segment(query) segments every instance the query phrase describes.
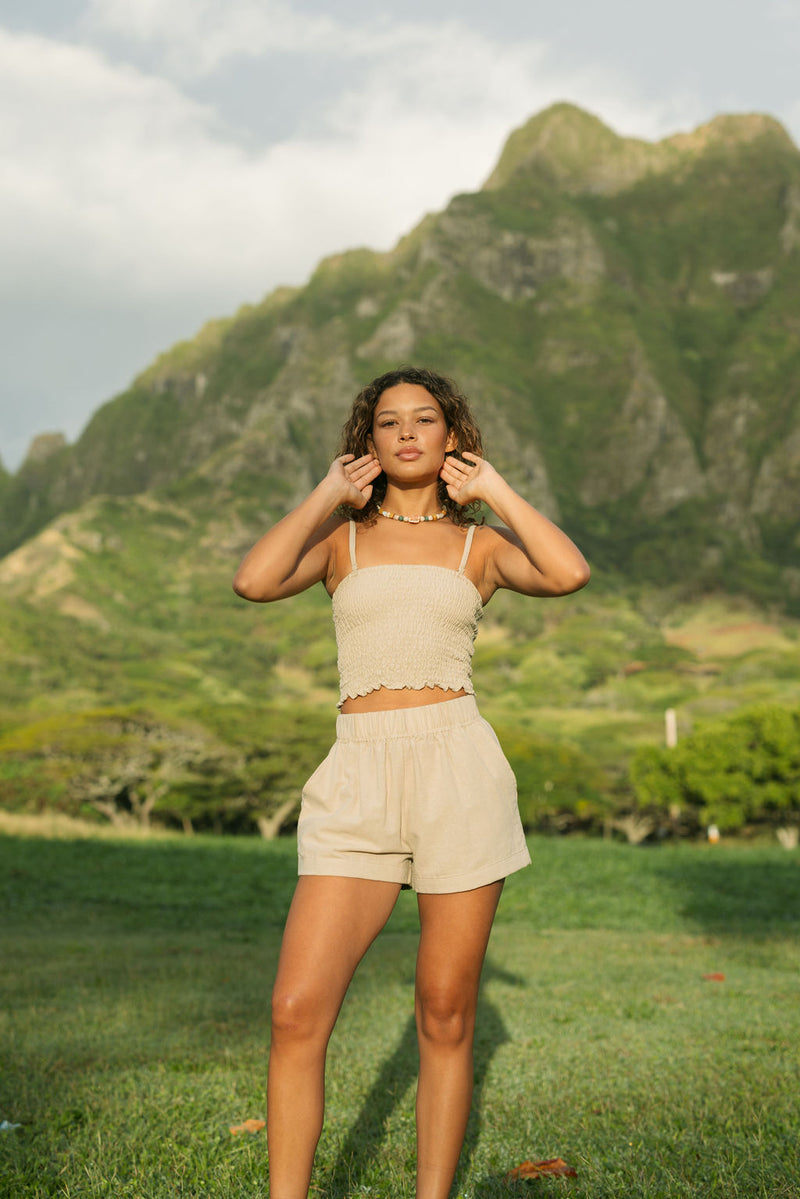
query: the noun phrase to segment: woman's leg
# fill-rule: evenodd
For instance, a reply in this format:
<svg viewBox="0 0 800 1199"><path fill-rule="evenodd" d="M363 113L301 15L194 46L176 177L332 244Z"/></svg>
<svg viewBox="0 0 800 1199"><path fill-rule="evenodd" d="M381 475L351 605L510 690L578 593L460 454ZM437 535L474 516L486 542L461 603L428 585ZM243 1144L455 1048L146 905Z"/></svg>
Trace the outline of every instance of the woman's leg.
<svg viewBox="0 0 800 1199"><path fill-rule="evenodd" d="M271 1199L307 1199L315 1148L322 1128L324 1101L324 1073L327 1045L347 988L358 963L390 915L400 889L398 884L329 876L303 876L299 879L286 923L272 1000L272 1030L268 1084L268 1139Z"/></svg>
<svg viewBox="0 0 800 1199"><path fill-rule="evenodd" d="M490 931L503 884L503 880L466 892L441 895L418 895L421 926L416 985L416 1015L420 1054L420 1068L417 1101L417 1199L448 1199L463 1142L471 1103L473 1076L473 1039L480 975Z"/></svg>

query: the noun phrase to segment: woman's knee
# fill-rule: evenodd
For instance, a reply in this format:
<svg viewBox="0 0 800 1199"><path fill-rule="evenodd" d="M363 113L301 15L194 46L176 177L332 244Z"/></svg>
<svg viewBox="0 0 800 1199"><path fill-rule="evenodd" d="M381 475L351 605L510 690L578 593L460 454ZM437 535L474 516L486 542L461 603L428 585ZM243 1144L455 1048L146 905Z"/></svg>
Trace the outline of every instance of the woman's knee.
<svg viewBox="0 0 800 1199"><path fill-rule="evenodd" d="M475 1003L458 988L444 988L417 989L417 1021L419 1036L426 1041L443 1046L459 1046L471 1040L475 1021Z"/></svg>
<svg viewBox="0 0 800 1199"><path fill-rule="evenodd" d="M272 1039L287 1042L301 1042L326 1039L330 1032L330 1022L323 999L302 988L294 989L276 987L272 993L271 1016Z"/></svg>

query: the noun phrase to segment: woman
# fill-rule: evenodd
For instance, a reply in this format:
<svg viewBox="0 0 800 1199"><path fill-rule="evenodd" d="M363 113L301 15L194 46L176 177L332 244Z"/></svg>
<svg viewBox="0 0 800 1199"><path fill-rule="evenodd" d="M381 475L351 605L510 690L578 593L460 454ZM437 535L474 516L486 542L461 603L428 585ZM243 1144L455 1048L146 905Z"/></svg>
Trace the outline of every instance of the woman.
<svg viewBox="0 0 800 1199"><path fill-rule="evenodd" d="M481 455L481 439L466 402L449 380L425 369L403 368L381 376L359 394L343 433L342 451L319 486L250 549L236 575L233 588L245 598L266 603L293 595L322 580L332 598L342 684L336 744L304 789L298 833L299 879L286 924L273 995L268 1097L268 1129L271 1199L306 1199L323 1118L325 1049L357 964L390 915L402 885L417 890L420 922L415 1001L420 1060L417 1096L417 1199L445 1199L452 1184L469 1114L472 1086L472 1046L479 980L487 942L505 876L530 862L519 818L513 777L492 730L477 713L470 676L472 649L482 609L499 586L530 596L558 596L586 585L589 566L570 539L516 493ZM468 513L483 502L505 527L478 526Z"/></svg>

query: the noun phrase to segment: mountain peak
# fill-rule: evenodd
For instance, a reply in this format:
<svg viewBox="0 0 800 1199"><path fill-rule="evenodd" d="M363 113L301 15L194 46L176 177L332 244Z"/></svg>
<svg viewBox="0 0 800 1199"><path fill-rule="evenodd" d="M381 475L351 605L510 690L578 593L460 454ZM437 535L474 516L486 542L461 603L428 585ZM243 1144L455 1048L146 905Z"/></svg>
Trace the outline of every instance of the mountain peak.
<svg viewBox="0 0 800 1199"><path fill-rule="evenodd" d="M43 462L67 445L66 437L60 432L45 432L34 437L27 452L24 465L37 464Z"/></svg>
<svg viewBox="0 0 800 1199"><path fill-rule="evenodd" d="M735 146L751 142L763 137L782 141L787 147L796 148L790 136L782 124L774 117L761 113L743 114L722 114L701 125L691 132L673 135L662 143L690 153L701 153L713 146Z"/></svg>
<svg viewBox="0 0 800 1199"><path fill-rule="evenodd" d="M657 142L620 136L592 114L570 103L563 102L551 106L533 117L510 135L494 170L483 186L488 190L503 188L518 176L536 172L563 191L613 193L631 185L647 173L662 171L715 148L732 149L765 137L788 148L796 149L788 133L776 118L760 113L719 115L688 133L680 133Z"/></svg>
<svg viewBox="0 0 800 1199"><path fill-rule="evenodd" d="M502 188L521 172L540 171L560 187L570 190L615 191L640 175L655 148L652 144L636 139L621 137L594 115L570 103L562 102L553 105L536 115L510 135L494 170L484 185L487 190Z"/></svg>

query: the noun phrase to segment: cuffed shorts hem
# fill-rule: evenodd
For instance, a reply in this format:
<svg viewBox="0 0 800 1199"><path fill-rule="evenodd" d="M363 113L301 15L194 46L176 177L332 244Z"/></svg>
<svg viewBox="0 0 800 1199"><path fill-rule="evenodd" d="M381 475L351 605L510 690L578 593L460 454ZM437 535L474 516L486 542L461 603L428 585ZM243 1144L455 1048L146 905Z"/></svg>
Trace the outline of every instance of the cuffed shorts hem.
<svg viewBox="0 0 800 1199"><path fill-rule="evenodd" d="M311 875L346 877L371 881L395 883L405 887L411 886L412 876L410 863L392 864L382 864L374 854L359 858L357 854L349 853L342 857L330 856L331 857L301 855L298 859L298 876Z"/></svg>
<svg viewBox="0 0 800 1199"><path fill-rule="evenodd" d="M417 893L430 894L445 894L471 890L505 878L509 875L529 865L531 861L527 846L504 859L484 866L478 869L444 877L430 878L412 875L412 887Z"/></svg>
<svg viewBox="0 0 800 1199"><path fill-rule="evenodd" d="M415 874L410 862L400 866L384 865L374 859L356 860L355 855L349 854L342 858L303 857L298 860L298 875L345 877L371 881L394 883L423 894L446 894L468 891L505 878L509 875L529 865L532 859L526 847L505 858L477 869L443 877L422 877Z"/></svg>

